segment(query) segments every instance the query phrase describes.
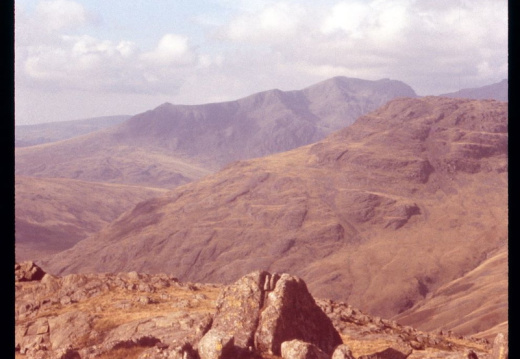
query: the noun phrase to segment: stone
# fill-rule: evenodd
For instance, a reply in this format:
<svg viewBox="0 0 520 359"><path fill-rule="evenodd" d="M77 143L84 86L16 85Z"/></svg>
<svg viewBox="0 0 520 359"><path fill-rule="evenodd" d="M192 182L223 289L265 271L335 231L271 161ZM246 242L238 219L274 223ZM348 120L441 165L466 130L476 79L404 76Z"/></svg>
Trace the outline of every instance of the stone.
<svg viewBox="0 0 520 359"><path fill-rule="evenodd" d="M67 305L72 303L72 301L70 297L71 296L64 295L66 296L61 297L60 299L60 303L63 305Z"/></svg>
<svg viewBox="0 0 520 359"><path fill-rule="evenodd" d="M425 344L423 343L419 343L418 341L412 340L409 343L412 348L412 349L417 350L424 350L425 348Z"/></svg>
<svg viewBox="0 0 520 359"><path fill-rule="evenodd" d="M59 278L48 273L47 273L42 277L41 282L49 292L57 292L61 287L61 283Z"/></svg>
<svg viewBox="0 0 520 359"><path fill-rule="evenodd" d="M140 296L137 298L137 302L141 303L139 304L144 304L144 305L152 303L152 300L147 296Z"/></svg>
<svg viewBox="0 0 520 359"><path fill-rule="evenodd" d="M490 358L493 359L508 359L508 341L506 337L505 337L503 333L498 333L494 340Z"/></svg>
<svg viewBox="0 0 520 359"><path fill-rule="evenodd" d="M135 271L131 271L131 272L126 273L127 278L131 280L138 280L140 279L140 275L136 272Z"/></svg>
<svg viewBox="0 0 520 359"><path fill-rule="evenodd" d="M297 339L289 341L286 341L281 344L281 355L283 359L329 359L329 356L314 345Z"/></svg>
<svg viewBox="0 0 520 359"><path fill-rule="evenodd" d="M257 350L280 356L282 343L289 340L296 339L315 345L328 355L332 355L335 348L343 342L328 316L318 306L309 292L303 279L283 273L278 280L273 291L267 293L255 335L255 346Z"/></svg>
<svg viewBox="0 0 520 359"><path fill-rule="evenodd" d="M217 330L212 328L204 335L198 344L198 352L201 359L228 359L234 357L234 340L233 336L225 332Z"/></svg>
<svg viewBox="0 0 520 359"><path fill-rule="evenodd" d="M257 327L259 314L262 307L264 294L263 288L269 273L262 271L256 271L241 278L231 285L225 287L221 292L216 303L216 312L213 318L212 328L229 334L234 337L234 342L237 347L246 348L253 346L254 338L254 334Z"/></svg>
<svg viewBox="0 0 520 359"><path fill-rule="evenodd" d="M80 311L69 312L64 313L56 317L48 319L50 336L50 342L53 350L55 350L70 347L75 347L78 341L81 341L90 334L92 330L92 326L91 324L93 319L91 315ZM70 329L74 327L74 331Z"/></svg>
<svg viewBox="0 0 520 359"><path fill-rule="evenodd" d="M21 263L15 263L15 282L32 281L39 281L43 278L46 273L38 266L34 262L30 261L26 261Z"/></svg>
<svg viewBox="0 0 520 359"><path fill-rule="evenodd" d="M334 351L331 359L355 359L349 346L345 344L340 344Z"/></svg>

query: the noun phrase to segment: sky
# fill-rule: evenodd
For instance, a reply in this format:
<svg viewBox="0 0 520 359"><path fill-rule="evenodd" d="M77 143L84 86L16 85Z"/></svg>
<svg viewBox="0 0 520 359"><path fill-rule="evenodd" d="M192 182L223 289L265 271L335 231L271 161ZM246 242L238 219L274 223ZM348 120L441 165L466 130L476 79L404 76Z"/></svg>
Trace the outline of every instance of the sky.
<svg viewBox="0 0 520 359"><path fill-rule="evenodd" d="M176 104L199 104L233 100L270 89L298 90L335 76L343 76L372 80L387 78L403 81L414 89L418 95L435 95L498 82L508 77L508 0L282 0L15 0L15 124L19 125L71 120L113 115L134 115L154 108L165 102Z"/></svg>

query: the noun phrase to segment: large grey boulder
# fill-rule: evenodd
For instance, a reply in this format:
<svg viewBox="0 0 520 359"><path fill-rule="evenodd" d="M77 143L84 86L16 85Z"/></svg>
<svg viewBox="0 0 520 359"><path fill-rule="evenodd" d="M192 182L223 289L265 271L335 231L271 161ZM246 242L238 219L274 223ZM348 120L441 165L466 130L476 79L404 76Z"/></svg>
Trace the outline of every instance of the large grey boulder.
<svg viewBox="0 0 520 359"><path fill-rule="evenodd" d="M265 271L256 271L245 276L223 289L217 301L216 312L213 318L212 329L233 336L236 352L246 353L252 350L276 355L280 355L282 342L298 339L314 345L330 356L334 349L343 342L331 321L316 303L311 295L302 279L286 274L271 274Z"/></svg>
<svg viewBox="0 0 520 359"><path fill-rule="evenodd" d="M318 306L309 292L305 283L302 279L288 274L282 274L276 282L273 290L267 293L255 335L255 346L257 350L280 356L281 350L281 344L286 341L297 339L313 344L325 353L330 356L338 345L342 344L342 340L329 318Z"/></svg>
<svg viewBox="0 0 520 359"><path fill-rule="evenodd" d="M217 300L216 307L216 311L213 320L212 328L232 335L234 339L235 346L246 349L253 346L254 334L257 327L259 314L262 307L264 294L264 286L266 279L270 277L269 273L264 271L256 271L241 278L231 285L225 287L220 294Z"/></svg>

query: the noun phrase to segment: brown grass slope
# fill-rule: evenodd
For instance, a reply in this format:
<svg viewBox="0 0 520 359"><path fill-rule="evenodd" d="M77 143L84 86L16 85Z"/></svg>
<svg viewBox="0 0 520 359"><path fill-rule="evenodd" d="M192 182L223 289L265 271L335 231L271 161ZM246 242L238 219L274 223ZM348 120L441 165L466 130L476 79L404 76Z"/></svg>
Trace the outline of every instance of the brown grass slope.
<svg viewBox="0 0 520 359"><path fill-rule="evenodd" d="M380 106L393 98L400 96L415 96L414 91L402 82L390 80L370 81L338 77L317 84L300 91L288 91L273 90L260 93L235 101L191 106L164 104L155 109L135 116L117 127L57 143L16 150L16 174L29 176L74 178L82 180L173 187L199 178L234 160L251 158L284 151L322 139L326 134L351 124L357 117Z"/></svg>
<svg viewBox="0 0 520 359"><path fill-rule="evenodd" d="M426 331L442 328L449 328L461 334L481 333L483 337L492 340L499 332L508 333L508 254L507 247L502 247L497 252L492 254L476 268L459 278L440 287L423 301L406 311L393 318L403 324L413 326Z"/></svg>
<svg viewBox="0 0 520 359"><path fill-rule="evenodd" d="M97 234L42 263L43 267L55 273L134 270L148 272L169 272L185 280L229 282L255 269L293 273L305 279L314 295L347 301L369 313L389 317L409 308L442 285L458 278L478 266L489 252L504 245L507 238L507 103L428 97L419 99L398 99L359 119L351 126L332 135L320 142L277 155L232 164L217 174L178 188L166 196L141 203Z"/></svg>
<svg viewBox="0 0 520 359"><path fill-rule="evenodd" d="M122 213L144 200L164 194L166 190L153 188L95 183L66 179L58 179L36 178L17 176L15 180L15 224L16 256L17 260L38 259L46 255L56 253L71 247L80 240L98 231L104 226L114 220Z"/></svg>

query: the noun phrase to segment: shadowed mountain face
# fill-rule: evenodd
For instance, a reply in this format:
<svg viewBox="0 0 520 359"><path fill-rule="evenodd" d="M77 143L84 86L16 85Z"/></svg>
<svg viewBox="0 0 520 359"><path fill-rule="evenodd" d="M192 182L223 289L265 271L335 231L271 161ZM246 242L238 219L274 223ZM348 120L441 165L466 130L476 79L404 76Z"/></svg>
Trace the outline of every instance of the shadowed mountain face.
<svg viewBox="0 0 520 359"><path fill-rule="evenodd" d="M139 202L166 193L163 189L85 182L67 179L34 178L17 176L15 186L16 203L15 208L15 218L16 260L22 260L29 259L36 260L46 255L53 254L71 247L77 242L98 231L104 226L114 220L123 212L132 208Z"/></svg>
<svg viewBox="0 0 520 359"><path fill-rule="evenodd" d="M101 231L42 263L43 267L55 273L121 271L168 272L184 280L230 282L253 270L262 269L274 272L291 272L305 279L314 295L347 301L369 313L388 317L407 310L443 285L464 275L485 260L486 254L506 244L507 236L507 145L508 141L507 104L499 102L427 97L419 99L398 99L359 119L352 125L317 143L269 157L233 163L216 174L178 188L167 195L140 203Z"/></svg>
<svg viewBox="0 0 520 359"><path fill-rule="evenodd" d="M456 92L439 95L439 96L455 98L485 99L494 99L500 101L508 101L508 81L509 80L505 79L497 83L477 88L473 88L463 89Z"/></svg>
<svg viewBox="0 0 520 359"><path fill-rule="evenodd" d="M192 181L232 161L256 157L284 151L320 140L333 131L349 125L361 115L375 109L395 97L415 97L414 91L402 82L390 80L369 81L342 77L336 77L299 91L286 92L275 90L260 93L235 101L220 103L190 106L164 104L155 109L135 116L117 127L53 144L16 149L16 175L75 178L81 180L171 187Z"/></svg>
<svg viewBox="0 0 520 359"><path fill-rule="evenodd" d="M15 126L15 147L23 147L36 145L50 142L54 142L71 138L103 129L119 124L132 117L127 115L119 116L107 116L80 120L57 122L29 125L21 125Z"/></svg>
<svg viewBox="0 0 520 359"><path fill-rule="evenodd" d="M479 266L461 277L440 287L427 298L408 310L393 318L403 324L416 326L427 331L439 328L449 328L460 334L482 333L479 335L491 340L500 332L508 332L508 256L507 245L492 253Z"/></svg>

